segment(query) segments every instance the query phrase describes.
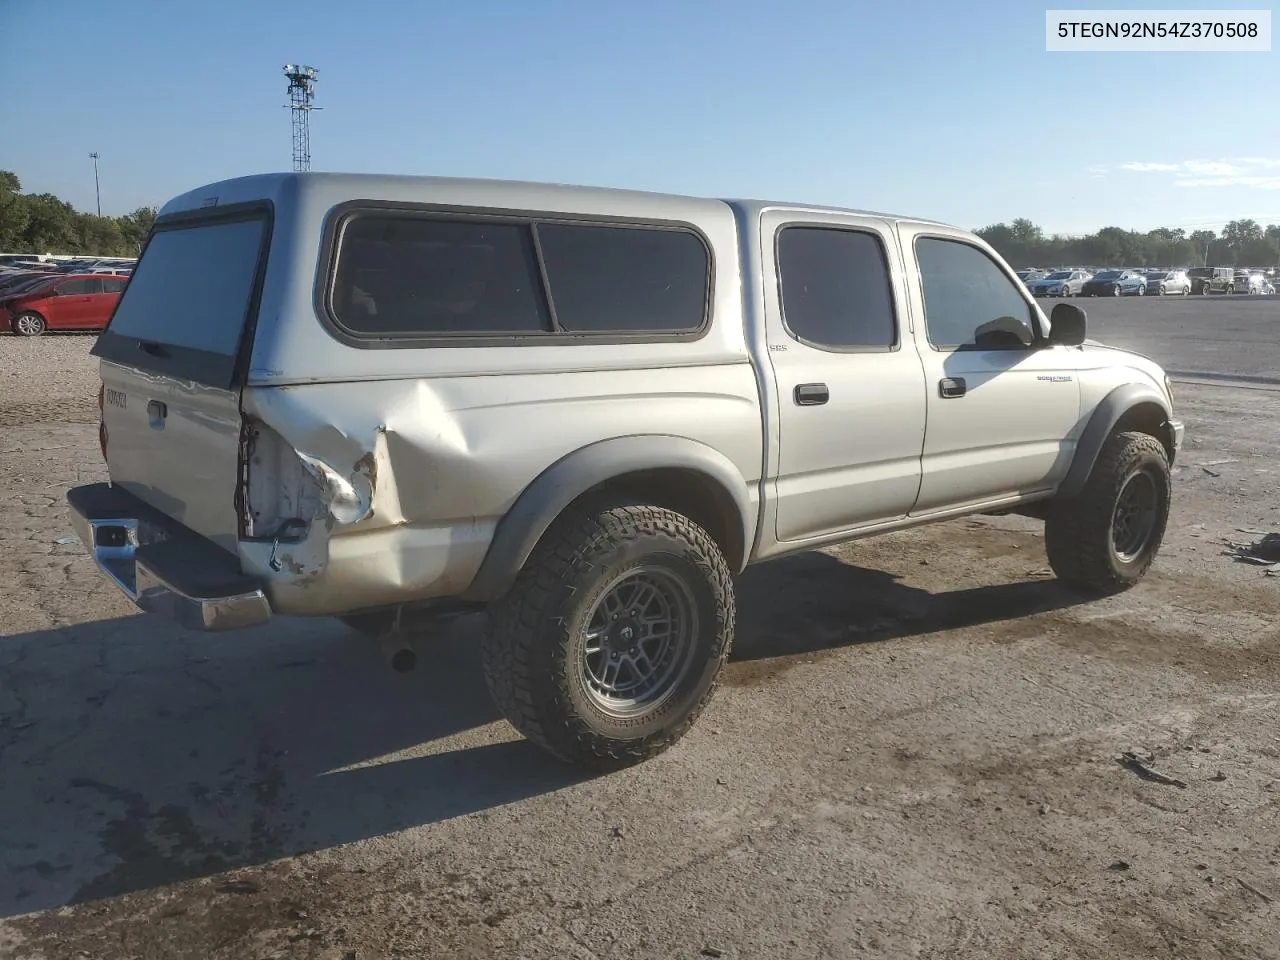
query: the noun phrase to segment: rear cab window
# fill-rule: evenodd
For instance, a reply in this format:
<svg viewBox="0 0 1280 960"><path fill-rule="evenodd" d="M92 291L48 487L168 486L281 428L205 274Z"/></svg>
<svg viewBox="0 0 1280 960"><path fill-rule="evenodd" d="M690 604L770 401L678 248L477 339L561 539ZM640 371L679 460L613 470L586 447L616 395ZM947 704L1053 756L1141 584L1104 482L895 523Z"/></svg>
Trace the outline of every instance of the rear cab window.
<svg viewBox="0 0 1280 960"><path fill-rule="evenodd" d="M871 232L845 227L787 225L777 233L775 253L784 327L791 336L811 347L836 352L888 351L898 346L897 322L886 254L881 239Z"/></svg>
<svg viewBox="0 0 1280 960"><path fill-rule="evenodd" d="M128 283L121 283L123 291L108 326L92 352L101 358L172 377L228 389L236 384L242 357L251 338L271 227L270 207L257 203L180 215L159 220Z"/></svg>

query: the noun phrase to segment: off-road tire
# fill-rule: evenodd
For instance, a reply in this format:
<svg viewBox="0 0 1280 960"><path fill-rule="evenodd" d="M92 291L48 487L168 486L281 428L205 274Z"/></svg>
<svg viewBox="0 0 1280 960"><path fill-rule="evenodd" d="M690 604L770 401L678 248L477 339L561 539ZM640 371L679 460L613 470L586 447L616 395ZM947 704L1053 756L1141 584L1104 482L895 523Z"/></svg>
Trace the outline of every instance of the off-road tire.
<svg viewBox="0 0 1280 960"><path fill-rule="evenodd" d="M1155 560L1166 529L1171 498L1170 468L1165 448L1155 437L1139 432L1114 433L1104 445L1080 494L1052 504L1045 525L1045 543L1050 565L1060 580L1092 593L1107 595L1125 591L1139 582ZM1117 553L1113 536L1118 500L1131 478L1145 472L1153 483L1156 502L1150 533L1140 551L1127 561Z"/></svg>
<svg viewBox="0 0 1280 960"><path fill-rule="evenodd" d="M493 700L512 725L530 740L569 763L597 772L632 766L663 752L686 733L709 701L733 641L736 614L733 576L719 547L703 528L678 512L650 505L612 500L576 509L559 518L543 537L507 594L490 607L482 648L484 675ZM680 578L691 599L691 621L696 624L687 666L671 686L669 695L646 714L624 718L612 716L598 706L584 681L580 665L589 617L611 582L631 568L644 564Z"/></svg>

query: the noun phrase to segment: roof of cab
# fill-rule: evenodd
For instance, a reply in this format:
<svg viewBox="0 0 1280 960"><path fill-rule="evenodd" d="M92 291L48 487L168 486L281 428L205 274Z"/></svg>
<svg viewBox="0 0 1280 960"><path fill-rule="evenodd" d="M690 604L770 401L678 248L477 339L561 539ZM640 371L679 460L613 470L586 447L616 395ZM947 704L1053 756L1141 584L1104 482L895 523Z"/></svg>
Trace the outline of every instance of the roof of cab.
<svg viewBox="0 0 1280 960"><path fill-rule="evenodd" d="M750 217L774 208L813 213L843 213L909 223L947 226L938 221L820 204L726 198L711 198L615 188L508 180L425 176L309 172L283 172L247 176L210 183L173 198L160 209L159 217L202 208L266 199L277 201L292 189L326 198L365 199L473 204L483 195L485 205L512 209L551 210L599 206L606 209L622 204L656 218L678 217L683 213L722 211L725 205L735 207Z"/></svg>

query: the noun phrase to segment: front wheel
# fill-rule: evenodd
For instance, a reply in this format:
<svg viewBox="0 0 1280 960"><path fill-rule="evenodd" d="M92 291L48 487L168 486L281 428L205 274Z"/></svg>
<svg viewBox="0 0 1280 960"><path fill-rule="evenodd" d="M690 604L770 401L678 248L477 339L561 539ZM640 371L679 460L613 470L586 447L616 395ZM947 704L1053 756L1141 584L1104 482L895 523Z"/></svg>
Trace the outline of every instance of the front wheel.
<svg viewBox="0 0 1280 960"><path fill-rule="evenodd" d="M1158 296L1162 296L1166 295L1167 291L1166 285L1162 284L1158 287L1157 294Z"/></svg>
<svg viewBox="0 0 1280 960"><path fill-rule="evenodd" d="M735 598L731 572L720 549L702 527L683 515L659 507L627 502L601 504L576 510L557 520L536 548L509 592L491 607L482 648L486 682L497 706L522 734L565 761L593 770L612 770L638 763L667 749L684 735L709 701L732 642L735 624Z"/></svg>
<svg viewBox="0 0 1280 960"><path fill-rule="evenodd" d="M1164 446L1155 438L1145 433L1125 432L1112 435L1105 444L1080 494L1054 503L1046 519L1045 538L1049 564L1060 579L1075 586L1103 595L1122 592L1140 581L1154 561L1166 530L1171 498L1170 467Z"/></svg>
<svg viewBox="0 0 1280 960"><path fill-rule="evenodd" d="M40 336L46 330L46 322L40 314L29 311L17 315L12 322L12 329L18 335L26 337Z"/></svg>
<svg viewBox="0 0 1280 960"><path fill-rule="evenodd" d="M1118 297L1122 295L1121 287L1118 284L1113 286L1112 293L1113 297Z"/></svg>

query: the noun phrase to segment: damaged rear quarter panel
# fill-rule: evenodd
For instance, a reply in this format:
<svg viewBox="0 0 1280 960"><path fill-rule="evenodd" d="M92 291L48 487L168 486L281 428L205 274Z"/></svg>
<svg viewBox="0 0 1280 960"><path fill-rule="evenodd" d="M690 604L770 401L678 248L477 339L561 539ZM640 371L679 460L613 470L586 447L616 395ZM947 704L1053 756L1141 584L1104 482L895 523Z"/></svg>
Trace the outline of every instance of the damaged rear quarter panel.
<svg viewBox="0 0 1280 960"><path fill-rule="evenodd" d="M742 362L695 367L378 380L246 388L241 401L246 415L268 426L292 452L319 496L280 491L288 503L311 503L316 512L302 541L274 545L269 542L240 542L244 571L265 579L274 607L281 613L333 613L393 603L457 595L466 589L482 562L497 523L528 484L553 463L577 449L600 440L637 434L672 434L698 440L720 451L739 467L747 484L758 481L761 461L759 413L754 373L744 357Z"/></svg>

